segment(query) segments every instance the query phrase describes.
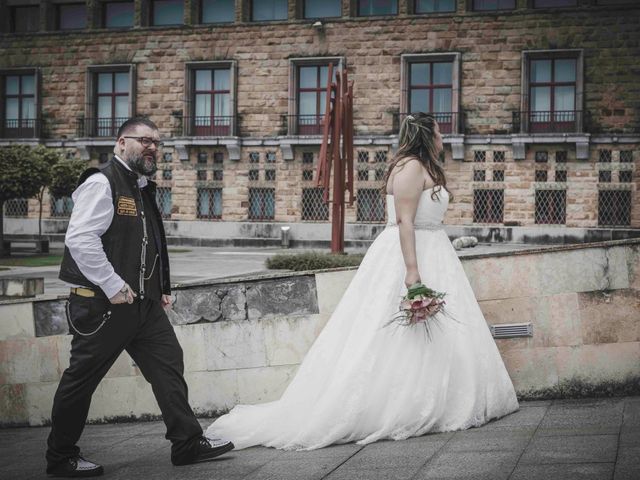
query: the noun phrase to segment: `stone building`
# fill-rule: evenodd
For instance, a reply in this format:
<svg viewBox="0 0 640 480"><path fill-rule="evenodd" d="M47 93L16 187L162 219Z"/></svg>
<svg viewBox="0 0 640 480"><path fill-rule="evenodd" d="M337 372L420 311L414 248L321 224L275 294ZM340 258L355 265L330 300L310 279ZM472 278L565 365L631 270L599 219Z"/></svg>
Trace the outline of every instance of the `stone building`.
<svg viewBox="0 0 640 480"><path fill-rule="evenodd" d="M281 223L293 224L297 238L329 238L329 211L312 179L318 158L328 64L347 70L354 83L355 169L356 202L347 209L347 236L370 238L384 220L384 199L379 190L386 166L393 156L400 119L410 111L434 111L444 134L444 165L454 199L445 221L452 225L511 228L555 234L604 227L640 228L640 3L630 0L93 0L0 0L2 25L0 67L0 145L42 143L98 165L109 158L118 126L129 115L146 115L158 124L166 143L158 172L159 200L170 234L208 237L276 236ZM45 205L45 216L62 218L48 223L48 231L62 230L71 207L70 199L49 199ZM7 216L34 216L36 201L14 200L7 205Z"/></svg>

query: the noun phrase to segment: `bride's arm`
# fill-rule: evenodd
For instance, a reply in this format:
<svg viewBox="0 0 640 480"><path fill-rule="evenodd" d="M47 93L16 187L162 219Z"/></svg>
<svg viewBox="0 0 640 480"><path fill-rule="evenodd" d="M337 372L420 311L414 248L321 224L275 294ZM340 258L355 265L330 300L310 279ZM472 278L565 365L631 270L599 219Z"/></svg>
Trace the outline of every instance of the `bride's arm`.
<svg viewBox="0 0 640 480"><path fill-rule="evenodd" d="M419 201L423 190L424 180L423 168L418 161L408 161L395 175L393 179L393 191L394 203L399 231L401 248L406 268L405 283L407 287L421 280L418 270L415 243L414 221Z"/></svg>

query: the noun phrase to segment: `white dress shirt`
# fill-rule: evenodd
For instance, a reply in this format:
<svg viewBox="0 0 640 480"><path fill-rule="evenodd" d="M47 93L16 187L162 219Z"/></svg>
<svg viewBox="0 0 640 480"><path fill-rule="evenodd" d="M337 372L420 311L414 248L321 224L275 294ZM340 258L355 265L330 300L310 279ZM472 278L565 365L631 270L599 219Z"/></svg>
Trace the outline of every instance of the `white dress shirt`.
<svg viewBox="0 0 640 480"><path fill-rule="evenodd" d="M114 213L112 194L109 182L106 176L100 172L91 176L73 192L72 197L74 205L65 237L65 244L68 248L81 273L92 283L99 286L108 298L112 298L121 290L125 283L123 279L115 272L104 251L100 237L106 232L111 224ZM139 175L138 186L143 189L147 184L147 178ZM115 158L123 164L127 169L131 170L129 166L116 155Z"/></svg>

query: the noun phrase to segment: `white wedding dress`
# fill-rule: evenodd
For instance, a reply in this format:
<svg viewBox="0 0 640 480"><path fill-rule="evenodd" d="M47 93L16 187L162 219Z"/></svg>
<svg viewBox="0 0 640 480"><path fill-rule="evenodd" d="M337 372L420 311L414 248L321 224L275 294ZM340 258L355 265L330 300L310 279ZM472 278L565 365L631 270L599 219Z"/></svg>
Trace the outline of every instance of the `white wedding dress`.
<svg viewBox="0 0 640 480"><path fill-rule="evenodd" d="M315 449L338 443L355 442L364 444L383 439L403 439L428 433L467 429L518 410L514 388L458 257L441 225L448 203L448 194L443 188L433 201L431 188L422 193L416 216L416 252L422 282L435 290L447 292L447 309L455 320L443 319L433 328L430 342L426 336L423 325L408 327L395 325L385 326L398 310L399 300L406 292L404 281L406 271L402 256L392 195L387 196L389 225L373 242L345 293L325 327L307 354L293 379L279 400L257 405L239 405L213 423L206 432L208 436L231 439L238 449L258 445L287 449Z"/></svg>

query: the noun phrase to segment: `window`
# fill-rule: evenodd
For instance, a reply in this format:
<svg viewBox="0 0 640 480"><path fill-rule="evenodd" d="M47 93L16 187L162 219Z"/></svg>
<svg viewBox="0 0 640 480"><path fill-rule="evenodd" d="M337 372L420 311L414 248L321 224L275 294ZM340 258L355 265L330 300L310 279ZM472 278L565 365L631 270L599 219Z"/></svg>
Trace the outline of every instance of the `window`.
<svg viewBox="0 0 640 480"><path fill-rule="evenodd" d="M556 151L556 162L559 163L566 163L567 161L567 151Z"/></svg>
<svg viewBox="0 0 640 480"><path fill-rule="evenodd" d="M264 21L287 20L288 16L288 0L251 0L251 21Z"/></svg>
<svg viewBox="0 0 640 480"><path fill-rule="evenodd" d="M534 8L560 7L575 6L577 5L577 0L534 0Z"/></svg>
<svg viewBox="0 0 640 480"><path fill-rule="evenodd" d="M500 169L501 170L493 170L492 174L494 183L495 182L500 182L504 181L504 170Z"/></svg>
<svg viewBox="0 0 640 480"><path fill-rule="evenodd" d="M341 16L341 0L304 0L304 18L316 18L339 17Z"/></svg>
<svg viewBox="0 0 640 480"><path fill-rule="evenodd" d="M447 12L454 12L456 8L456 0L415 0L415 13L424 13Z"/></svg>
<svg viewBox="0 0 640 480"><path fill-rule="evenodd" d="M162 219L170 219L172 211L172 197L171 188L167 187L158 187L156 190L156 200Z"/></svg>
<svg viewBox="0 0 640 480"><path fill-rule="evenodd" d="M473 191L473 223L503 223L504 201L504 190L481 189Z"/></svg>
<svg viewBox="0 0 640 480"><path fill-rule="evenodd" d="M276 170L272 169L267 169L269 170L265 170L265 181L275 181L276 179Z"/></svg>
<svg viewBox="0 0 640 480"><path fill-rule="evenodd" d="M574 131L576 116L575 108L576 104L576 58L558 58L556 59L531 59L530 64L529 88L530 108L529 120L532 132Z"/></svg>
<svg viewBox="0 0 640 480"><path fill-rule="evenodd" d="M33 137L38 135L37 122L37 75L33 72L23 71L14 73L8 72L0 77L3 84L3 94L2 105L4 121L3 120L1 132L3 138L26 138Z"/></svg>
<svg viewBox="0 0 640 480"><path fill-rule="evenodd" d="M248 216L250 220L270 220L274 219L275 213L275 190L272 188L249 188L249 209Z"/></svg>
<svg viewBox="0 0 640 480"><path fill-rule="evenodd" d="M548 162L548 152L546 151L536 151L534 156L535 162L540 163L544 163Z"/></svg>
<svg viewBox="0 0 640 480"><path fill-rule="evenodd" d="M297 67L297 98L298 102L297 109L298 113L297 122L297 131L299 135L317 135L322 134L324 117L326 106L326 92L329 68L328 65L302 65Z"/></svg>
<svg viewBox="0 0 640 480"><path fill-rule="evenodd" d="M478 11L490 11L499 10L514 9L516 5L516 0L473 0L473 10Z"/></svg>
<svg viewBox="0 0 640 480"><path fill-rule="evenodd" d="M474 162L482 163L486 161L486 151L474 151Z"/></svg>
<svg viewBox="0 0 640 480"><path fill-rule="evenodd" d="M612 151L607 149L602 149L598 151L599 153L599 162L602 163L611 163L612 159Z"/></svg>
<svg viewBox="0 0 640 480"><path fill-rule="evenodd" d="M624 150L620 151L620 162L623 163L628 163L633 162L633 151L631 150Z"/></svg>
<svg viewBox="0 0 640 480"><path fill-rule="evenodd" d="M368 163L369 161L369 152L365 150L361 150L357 152L357 162L360 163Z"/></svg>
<svg viewBox="0 0 640 480"><path fill-rule="evenodd" d="M61 4L57 5L57 30L73 30L86 28L87 24L87 14L86 5L83 3L78 3L74 4Z"/></svg>
<svg viewBox="0 0 640 480"><path fill-rule="evenodd" d="M486 175L485 170L479 170L477 169L473 171L473 180L479 182L485 181L486 177Z"/></svg>
<svg viewBox="0 0 640 480"><path fill-rule="evenodd" d="M92 67L89 71L89 89L94 91L89 103L86 117L81 129L81 136L115 137L121 124L129 118L133 113L132 97L130 93L132 89L132 72L129 66L116 66L112 67Z"/></svg>
<svg viewBox="0 0 640 480"><path fill-rule="evenodd" d="M260 153L258 152L249 152L249 163L259 163L260 159Z"/></svg>
<svg viewBox="0 0 640 480"><path fill-rule="evenodd" d="M207 179L207 170L197 170L197 175L196 177L198 181L206 181Z"/></svg>
<svg viewBox="0 0 640 480"><path fill-rule="evenodd" d="M162 172L162 179L165 180L171 180L172 178L172 170L170 169L163 169Z"/></svg>
<svg viewBox="0 0 640 480"><path fill-rule="evenodd" d="M369 179L369 170L367 169L359 169L357 172L357 180L360 181L368 181Z"/></svg>
<svg viewBox="0 0 640 480"><path fill-rule="evenodd" d="M493 154L493 161L499 163L501 163L505 162L505 151L494 151Z"/></svg>
<svg viewBox="0 0 640 480"><path fill-rule="evenodd" d="M197 188L197 218L204 219L218 219L222 218L222 188Z"/></svg>
<svg viewBox="0 0 640 480"><path fill-rule="evenodd" d="M184 0L152 0L152 25L157 26L162 26L179 25L183 24L184 16Z"/></svg>
<svg viewBox="0 0 640 480"><path fill-rule="evenodd" d="M248 179L251 181L258 181L259 179L259 170L257 169L253 169L248 171Z"/></svg>
<svg viewBox="0 0 640 480"><path fill-rule="evenodd" d="M302 188L302 200L301 219L304 221L328 221L329 217L329 211L328 204L325 203L323 198L324 194L324 189L320 187L321 188Z"/></svg>
<svg viewBox="0 0 640 480"><path fill-rule="evenodd" d="M535 224L565 224L566 220L566 190L536 190L535 195Z"/></svg>
<svg viewBox="0 0 640 480"><path fill-rule="evenodd" d="M221 169L216 169L212 171L213 175L213 181L222 181L223 179L223 170Z"/></svg>
<svg viewBox="0 0 640 480"><path fill-rule="evenodd" d="M362 188L357 191L356 216L356 221L361 222L383 222L385 217L385 199L378 188Z"/></svg>
<svg viewBox="0 0 640 480"><path fill-rule="evenodd" d="M208 23L229 23L235 21L235 0L202 0L201 23L207 24Z"/></svg>
<svg viewBox="0 0 640 480"><path fill-rule="evenodd" d="M598 198L598 222L600 226L626 226L630 225L631 215L631 190L600 190Z"/></svg>
<svg viewBox="0 0 640 480"><path fill-rule="evenodd" d="M188 99L187 103L185 125L187 135L204 136L225 136L234 135L235 130L234 111L235 94L234 81L234 66L232 62L216 62L212 63L196 63L188 65L189 87L186 93Z"/></svg>
<svg viewBox="0 0 640 480"><path fill-rule="evenodd" d="M620 170L618 173L618 178L619 182L624 183L631 183L633 180L633 172L630 170Z"/></svg>
<svg viewBox="0 0 640 480"><path fill-rule="evenodd" d="M567 181L567 171L565 170L556 170L555 173L555 181L563 183Z"/></svg>
<svg viewBox="0 0 640 480"><path fill-rule="evenodd" d="M459 117L458 111L459 99L459 68L460 54L428 54L426 55L403 55L403 79L402 83L407 93L406 98L402 98L401 109L402 115L413 112L419 112L432 113L439 124L440 130L443 134L458 133Z"/></svg>
<svg viewBox="0 0 640 480"><path fill-rule="evenodd" d="M305 181L312 181L314 176L314 174L313 170L303 170L302 173L302 180Z"/></svg>
<svg viewBox="0 0 640 480"><path fill-rule="evenodd" d="M17 198L8 200L4 204L4 215L8 217L27 217L29 208L28 207L28 199Z"/></svg>
<svg viewBox="0 0 640 480"><path fill-rule="evenodd" d="M610 183L612 180L612 175L610 170L600 170L599 173L599 182L604 183Z"/></svg>
<svg viewBox="0 0 640 480"><path fill-rule="evenodd" d="M548 174L546 170L536 170L535 173L535 181L538 182L546 182L548 178Z"/></svg>
<svg viewBox="0 0 640 480"><path fill-rule="evenodd" d="M67 196L58 198L51 196L51 206L50 210L51 214L51 217L70 217L74 204L72 198Z"/></svg>
<svg viewBox="0 0 640 480"><path fill-rule="evenodd" d="M387 15L396 15L398 12L398 4L397 0L358 0L358 16Z"/></svg>
<svg viewBox="0 0 640 480"><path fill-rule="evenodd" d="M35 32L39 30L39 18L40 6L13 6L10 11L11 25L11 31L15 33Z"/></svg>
<svg viewBox="0 0 640 480"><path fill-rule="evenodd" d="M103 22L105 28L121 28L132 27L134 24L134 2L130 1L116 1L112 2L105 2L103 6Z"/></svg>

